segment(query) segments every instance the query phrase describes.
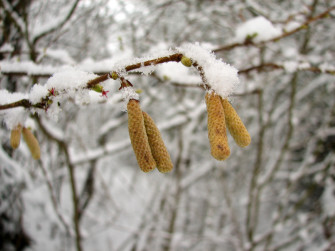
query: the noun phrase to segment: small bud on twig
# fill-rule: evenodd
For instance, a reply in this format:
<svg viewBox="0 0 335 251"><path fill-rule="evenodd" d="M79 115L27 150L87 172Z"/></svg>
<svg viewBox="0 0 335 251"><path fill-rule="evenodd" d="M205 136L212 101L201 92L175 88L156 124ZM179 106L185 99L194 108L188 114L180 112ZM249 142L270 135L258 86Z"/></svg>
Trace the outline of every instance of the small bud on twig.
<svg viewBox="0 0 335 251"><path fill-rule="evenodd" d="M182 64L187 67L191 67L192 65L192 60L189 58L185 56L182 56L181 61Z"/></svg>
<svg viewBox="0 0 335 251"><path fill-rule="evenodd" d="M112 72L110 75L111 78L115 80L118 79L119 76L118 75L116 72Z"/></svg>
<svg viewBox="0 0 335 251"><path fill-rule="evenodd" d="M92 90L93 90L99 93L102 93L103 89L103 86L99 84L97 84L93 86Z"/></svg>

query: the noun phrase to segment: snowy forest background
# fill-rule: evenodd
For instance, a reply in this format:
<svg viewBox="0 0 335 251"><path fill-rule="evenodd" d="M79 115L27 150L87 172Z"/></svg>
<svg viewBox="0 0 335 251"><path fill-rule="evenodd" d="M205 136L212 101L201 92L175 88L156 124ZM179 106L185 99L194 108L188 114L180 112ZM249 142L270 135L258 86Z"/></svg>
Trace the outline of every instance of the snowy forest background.
<svg viewBox="0 0 335 251"><path fill-rule="evenodd" d="M32 160L25 143L13 152L9 144L10 131L2 120L0 130L0 250L165 250L273 250L334 250L335 244L335 45L335 6L332 0L259 1L253 0L220 1L216 0L127 0L56 0L0 0L1 33L0 40L1 89L9 92L27 94L35 83L44 84L53 73L72 67L91 73L102 74L111 71L112 65L138 57L153 55L188 42L200 44L214 51L215 55L239 70L240 84L230 99L244 122L252 138L251 145L244 149L238 148L230 137L231 156L222 163L211 158L207 134L207 114L204 99L205 91L200 87L201 79L190 69L176 63L166 63L149 70L128 74L136 89L141 89L141 107L153 117L160 129L174 164L174 170L166 175L155 171L145 174L139 169L128 138L127 118L118 88L120 82L110 79L102 84L108 92L106 97L97 96L91 104L78 104L74 98L61 103L62 108L57 120L45 113L38 116L31 112L26 124L33 129L41 147L41 160ZM1 120L11 114L16 108L1 110ZM1 106L8 103L0 99Z"/></svg>

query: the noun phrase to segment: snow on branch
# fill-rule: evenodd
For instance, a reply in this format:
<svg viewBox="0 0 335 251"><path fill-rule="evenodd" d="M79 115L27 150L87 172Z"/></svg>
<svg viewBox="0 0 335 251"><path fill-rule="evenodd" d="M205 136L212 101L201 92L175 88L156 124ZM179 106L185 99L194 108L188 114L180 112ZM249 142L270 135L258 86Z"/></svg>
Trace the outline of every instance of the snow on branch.
<svg viewBox="0 0 335 251"><path fill-rule="evenodd" d="M311 65L307 62L301 63L293 61L287 61L289 62L278 63L270 62L252 66L244 69L239 70L239 74L247 74L253 71L257 71L264 70L262 71L271 70L284 70L288 72L305 71L307 71L315 73L324 73L328 74L335 75L335 68L334 66L326 65L320 65L319 67L313 66L309 66Z"/></svg>
<svg viewBox="0 0 335 251"><path fill-rule="evenodd" d="M280 34L278 29L273 26L272 23L264 18L260 18L253 20L249 20L255 24L259 26L259 24L267 29L260 30L260 29L250 31L249 27L253 27L254 30L254 25L248 25L248 22L244 24L240 27L239 34L237 34L237 41L233 43L220 47L214 50L215 53L223 51L227 51L237 47L252 46L258 46L266 44L272 42L276 42L282 39L292 35L304 29L314 22L324 18L328 17L331 11L335 10L335 6L328 7L328 9L316 16L308 18L307 20L295 28L290 30L286 31L285 30ZM271 30L270 35L272 36L267 36L270 34L263 34L262 31L267 33L269 29ZM244 41L240 41L243 35L244 33Z"/></svg>
<svg viewBox="0 0 335 251"><path fill-rule="evenodd" d="M0 102L0 110L4 110L21 107L31 109L33 113L38 109L45 110L49 116L57 116L60 111L59 104L65 100L70 98L76 101L80 104L85 104L90 103L90 97L91 90L102 93L101 97L107 97L107 93L99 83L112 79L117 80L119 77L122 83L128 72L135 71L145 74L152 73L154 66L169 62L180 62L189 67L192 66L197 69L207 90L213 90L224 98L232 94L239 81L237 69L227 64L220 59L217 59L213 53L197 44L187 44L178 48L166 52L164 57L161 53L156 55L157 57L152 59L144 58L137 58L114 64L111 68L111 72L99 76L95 74L71 68L64 68L60 71L55 73L52 77L48 79L45 85L35 84L31 89L29 94L23 94L25 97L21 99L15 100L11 94L5 91L0 91L1 96L12 97L9 99L3 98ZM57 70L53 68L47 69L33 64L28 67L32 73L37 69L45 72ZM3 64L4 70L13 69L11 65ZM9 124L10 129L15 125ZM184 59L189 62L185 64Z"/></svg>

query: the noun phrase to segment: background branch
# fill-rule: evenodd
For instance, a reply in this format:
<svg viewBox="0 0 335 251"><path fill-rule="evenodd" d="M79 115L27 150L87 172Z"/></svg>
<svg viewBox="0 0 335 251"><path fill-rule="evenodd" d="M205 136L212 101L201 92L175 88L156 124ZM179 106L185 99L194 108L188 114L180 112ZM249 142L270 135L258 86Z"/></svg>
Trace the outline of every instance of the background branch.
<svg viewBox="0 0 335 251"><path fill-rule="evenodd" d="M331 6L327 10L316 16L308 18L308 19L299 26L296 28L290 31L285 31L280 35L270 39L256 43L249 39L247 39L242 43L238 42L226 45L216 49L213 51L216 53L224 51L228 51L237 47L252 46L262 46L268 43L272 42L276 42L282 39L292 35L299 31L306 29L308 26L314 22L324 18L327 18L331 11L335 10L335 6Z"/></svg>

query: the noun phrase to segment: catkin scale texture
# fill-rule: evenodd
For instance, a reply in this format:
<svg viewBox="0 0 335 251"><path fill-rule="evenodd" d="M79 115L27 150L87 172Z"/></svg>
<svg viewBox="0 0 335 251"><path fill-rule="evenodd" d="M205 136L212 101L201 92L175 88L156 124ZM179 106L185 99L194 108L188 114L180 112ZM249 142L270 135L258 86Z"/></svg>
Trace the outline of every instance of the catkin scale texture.
<svg viewBox="0 0 335 251"><path fill-rule="evenodd" d="M17 126L11 130L10 143L11 147L14 149L18 148L19 144L20 146L21 135L22 127L23 126L19 125Z"/></svg>
<svg viewBox="0 0 335 251"><path fill-rule="evenodd" d="M208 136L211 148L211 153L214 158L218 160L225 160L230 154L230 149L228 143L226 128L224 111L221 103L220 96L212 92L210 93L206 93L206 101L208 117Z"/></svg>
<svg viewBox="0 0 335 251"><path fill-rule="evenodd" d="M38 159L40 158L40 147L38 142L36 138L30 130L24 127L23 126L22 133L23 137L30 151L33 158L37 160Z"/></svg>
<svg viewBox="0 0 335 251"><path fill-rule="evenodd" d="M157 169L161 172L164 173L169 172L173 169L173 165L169 154L164 143L160 133L152 118L145 112L143 112L143 114L144 122L148 139L152 154L155 161L157 165Z"/></svg>
<svg viewBox="0 0 335 251"><path fill-rule="evenodd" d="M230 133L234 139L237 144L241 147L245 147L249 145L251 141L251 138L245 126L238 115L236 111L232 106L227 99L221 99L222 104L224 111L226 123Z"/></svg>
<svg viewBox="0 0 335 251"><path fill-rule="evenodd" d="M155 169L156 165L155 161L152 155L144 123L144 120L140 106L139 101L132 99L127 103L128 119L128 126L129 134L131 142L138 164L140 168L143 172L148 172Z"/></svg>

